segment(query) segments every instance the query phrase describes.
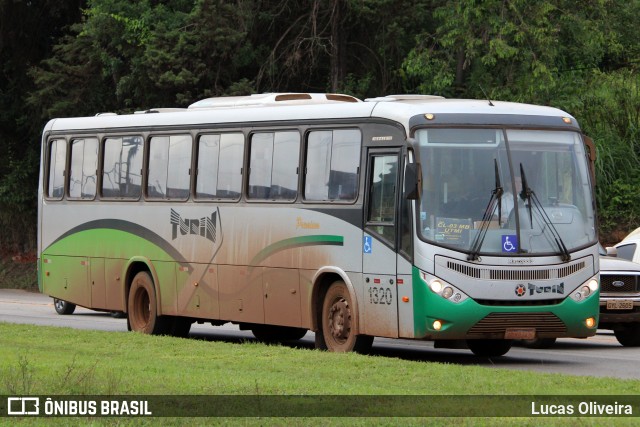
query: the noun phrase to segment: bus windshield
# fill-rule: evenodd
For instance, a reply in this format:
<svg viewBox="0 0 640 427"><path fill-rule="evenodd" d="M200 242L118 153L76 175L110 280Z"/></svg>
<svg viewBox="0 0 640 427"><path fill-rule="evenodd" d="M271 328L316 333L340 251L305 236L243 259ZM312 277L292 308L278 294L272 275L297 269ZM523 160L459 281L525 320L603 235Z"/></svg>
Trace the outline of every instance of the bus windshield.
<svg viewBox="0 0 640 427"><path fill-rule="evenodd" d="M466 252L475 251L487 255L537 255L566 254L595 241L594 217L592 193L582 139L578 133L566 131L471 128L418 129L416 136L423 177L419 214L421 238L428 242Z"/></svg>

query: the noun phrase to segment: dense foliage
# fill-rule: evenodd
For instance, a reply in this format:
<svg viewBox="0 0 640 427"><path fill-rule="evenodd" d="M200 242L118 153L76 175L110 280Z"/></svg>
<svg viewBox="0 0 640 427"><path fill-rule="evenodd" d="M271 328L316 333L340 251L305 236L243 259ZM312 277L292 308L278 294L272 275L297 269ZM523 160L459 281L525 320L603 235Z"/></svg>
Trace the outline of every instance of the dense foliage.
<svg viewBox="0 0 640 427"><path fill-rule="evenodd" d="M0 0L0 99L2 111L0 129L0 247L26 251L34 247L40 131L49 118L93 114L104 111L126 112L153 107L184 106L203 97L274 91L333 91L367 97L396 93L433 93L451 97L488 98L551 105L567 110L575 116L597 144L597 198L603 241L615 241L640 224L640 131L640 2L633 0L539 0L233 0L80 0L60 2L51 0Z"/></svg>

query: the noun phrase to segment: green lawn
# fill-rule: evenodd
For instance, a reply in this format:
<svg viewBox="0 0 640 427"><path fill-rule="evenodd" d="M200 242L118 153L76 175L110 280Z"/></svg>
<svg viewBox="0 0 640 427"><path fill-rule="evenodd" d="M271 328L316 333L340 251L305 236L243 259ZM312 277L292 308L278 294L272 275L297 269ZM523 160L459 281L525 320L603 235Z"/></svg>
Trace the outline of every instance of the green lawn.
<svg viewBox="0 0 640 427"><path fill-rule="evenodd" d="M407 361L394 358L332 353L249 342L239 344L143 335L0 323L0 395L250 395L254 396L325 395L505 395L502 405L507 405L512 395L568 394L573 395L610 395L621 396L639 393L640 381L544 374L422 361ZM306 424L413 424L496 425L539 425L542 420L547 425L633 425L633 418L516 418L331 418L255 418L162 418L160 422L193 425L216 423L263 425ZM92 418L91 423L152 423L150 419L120 419ZM74 420L84 424L88 419L57 418L47 420L62 425ZM27 424L39 425L44 419L24 419ZM0 418L0 423L12 424L8 418ZM452 400L451 405L462 403Z"/></svg>

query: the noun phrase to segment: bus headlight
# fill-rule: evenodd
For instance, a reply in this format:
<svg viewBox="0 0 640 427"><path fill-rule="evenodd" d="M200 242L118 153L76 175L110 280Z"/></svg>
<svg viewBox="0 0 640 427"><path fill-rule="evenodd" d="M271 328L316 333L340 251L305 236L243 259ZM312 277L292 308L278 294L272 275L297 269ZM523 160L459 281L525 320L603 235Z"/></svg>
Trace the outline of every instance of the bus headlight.
<svg viewBox="0 0 640 427"><path fill-rule="evenodd" d="M440 295L441 297L450 301L454 303L459 303L467 299L468 297L465 293L458 289L454 286L445 282L440 279L422 272L422 277L426 282L430 290L436 294Z"/></svg>
<svg viewBox="0 0 640 427"><path fill-rule="evenodd" d="M443 287L441 282L437 280L433 280L430 284L430 287L433 292L436 293L440 294L442 290Z"/></svg>
<svg viewBox="0 0 640 427"><path fill-rule="evenodd" d="M591 290L590 290L589 286L583 286L580 290L579 292L582 294L582 298L585 298L591 294Z"/></svg>
<svg viewBox="0 0 640 427"><path fill-rule="evenodd" d="M599 289L599 284L597 278L592 278L571 293L571 298L575 301L582 301L584 300L594 293Z"/></svg>
<svg viewBox="0 0 640 427"><path fill-rule="evenodd" d="M448 286L444 288L441 294L442 297L448 299L453 295L453 288L449 286Z"/></svg>

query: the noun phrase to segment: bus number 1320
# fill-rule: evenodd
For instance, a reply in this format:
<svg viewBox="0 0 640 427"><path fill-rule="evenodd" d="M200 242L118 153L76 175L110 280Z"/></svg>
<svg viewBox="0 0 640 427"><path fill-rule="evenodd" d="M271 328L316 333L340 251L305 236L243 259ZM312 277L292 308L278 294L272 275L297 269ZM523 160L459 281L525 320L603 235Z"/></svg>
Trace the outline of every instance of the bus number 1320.
<svg viewBox="0 0 640 427"><path fill-rule="evenodd" d="M393 300L393 296L392 292L390 288L374 287L370 287L369 290L370 303L375 304L385 304L390 305Z"/></svg>

